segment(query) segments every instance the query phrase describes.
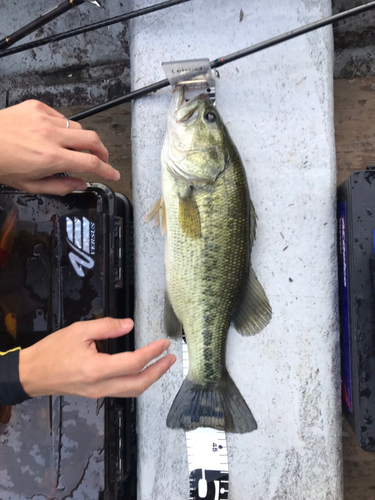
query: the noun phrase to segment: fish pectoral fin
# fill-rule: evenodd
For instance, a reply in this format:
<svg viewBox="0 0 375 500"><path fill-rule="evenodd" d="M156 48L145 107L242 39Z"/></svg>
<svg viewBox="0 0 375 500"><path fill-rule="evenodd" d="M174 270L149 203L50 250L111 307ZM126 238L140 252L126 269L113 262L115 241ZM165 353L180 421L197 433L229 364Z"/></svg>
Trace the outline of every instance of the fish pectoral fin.
<svg viewBox="0 0 375 500"><path fill-rule="evenodd" d="M199 210L194 195L192 191L187 197L179 197L179 211L178 218L180 227L186 236L195 239L201 237L201 222Z"/></svg>
<svg viewBox="0 0 375 500"><path fill-rule="evenodd" d="M164 198L162 197L155 202L150 211L144 216L143 220L144 224L150 222L155 216L154 226L160 225L162 235L166 234L166 211L165 207Z"/></svg>
<svg viewBox="0 0 375 500"><path fill-rule="evenodd" d="M232 321L237 331L244 336L249 336L257 334L265 328L271 320L272 314L272 310L264 290L257 278L252 268L250 268L249 277L243 296L238 308L233 316Z"/></svg>
<svg viewBox="0 0 375 500"><path fill-rule="evenodd" d="M172 338L177 340L181 338L182 334L182 324L177 317L170 302L169 297L167 291L165 294L164 318L164 324L167 335Z"/></svg>
<svg viewBox="0 0 375 500"><path fill-rule="evenodd" d="M156 201L148 213L144 216L143 221L145 223L147 223L151 221L159 212L160 206L162 202L163 198L161 197Z"/></svg>

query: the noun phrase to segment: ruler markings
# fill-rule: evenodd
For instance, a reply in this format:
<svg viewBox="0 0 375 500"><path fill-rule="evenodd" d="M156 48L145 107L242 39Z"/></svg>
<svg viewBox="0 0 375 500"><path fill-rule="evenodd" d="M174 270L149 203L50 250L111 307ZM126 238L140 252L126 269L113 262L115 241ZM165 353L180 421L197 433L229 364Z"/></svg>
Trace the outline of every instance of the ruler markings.
<svg viewBox="0 0 375 500"><path fill-rule="evenodd" d="M199 428L185 433L188 459L189 475L190 473L189 482L190 500L194 500L201 498L198 494L198 483L203 480L206 484L206 487L211 484L210 488L214 487L216 492L215 496L215 500L227 499L229 483L228 476L228 467L226 437L225 431L208 428ZM187 345L183 341L183 376L187 376L189 364Z"/></svg>

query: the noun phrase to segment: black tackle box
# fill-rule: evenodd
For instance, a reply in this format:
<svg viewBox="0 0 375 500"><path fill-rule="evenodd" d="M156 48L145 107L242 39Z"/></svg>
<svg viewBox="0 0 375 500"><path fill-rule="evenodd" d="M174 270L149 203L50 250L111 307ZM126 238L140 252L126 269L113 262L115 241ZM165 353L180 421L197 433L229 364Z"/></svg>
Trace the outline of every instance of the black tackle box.
<svg viewBox="0 0 375 500"><path fill-rule="evenodd" d="M355 433L358 444L366 451L375 451L375 171L370 170L355 172L338 188L338 227L339 261L340 313L341 335L343 402L344 411Z"/></svg>
<svg viewBox="0 0 375 500"><path fill-rule="evenodd" d="M63 197L29 194L2 187L0 191L0 350L4 351L17 346L27 347L52 332L76 322L109 316L116 317L133 317L134 290L132 208L126 197L99 183L89 185L87 191L75 192ZM0 498L4 500L48 499L101 500L132 500L136 498L136 460L135 399L115 399L93 400L76 397L36 397L17 406L0 408ZM133 332L121 338L107 341L99 347L110 353L134 350Z"/></svg>

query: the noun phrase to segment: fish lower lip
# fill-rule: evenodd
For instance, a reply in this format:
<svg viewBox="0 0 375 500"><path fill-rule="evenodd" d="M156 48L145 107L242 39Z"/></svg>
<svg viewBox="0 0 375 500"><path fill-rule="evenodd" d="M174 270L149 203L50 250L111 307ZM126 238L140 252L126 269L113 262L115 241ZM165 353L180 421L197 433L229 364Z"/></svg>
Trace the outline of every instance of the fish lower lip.
<svg viewBox="0 0 375 500"><path fill-rule="evenodd" d="M178 110L179 110L183 108L190 102L192 101L187 101L184 97L184 103L179 106Z"/></svg>
<svg viewBox="0 0 375 500"><path fill-rule="evenodd" d="M177 109L181 109L185 107L186 105L191 104L191 103L196 101L198 104L200 100L201 102L209 97L205 94L200 94L189 100L186 100L185 98L185 102Z"/></svg>

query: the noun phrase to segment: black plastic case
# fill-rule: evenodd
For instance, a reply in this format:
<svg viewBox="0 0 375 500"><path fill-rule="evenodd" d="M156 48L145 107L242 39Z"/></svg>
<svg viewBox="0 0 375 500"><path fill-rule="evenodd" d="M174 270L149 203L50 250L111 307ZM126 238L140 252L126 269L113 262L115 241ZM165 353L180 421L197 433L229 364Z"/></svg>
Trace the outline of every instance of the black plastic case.
<svg viewBox="0 0 375 500"><path fill-rule="evenodd" d="M26 194L3 187L0 193L0 351L20 345L26 348L48 334L75 322L108 316L117 317L133 317L134 291L132 209L126 197L113 191L103 184L90 184L86 192L75 192L64 197ZM10 408L0 408L0 498L17 499L45 498L49 499L132 500L136 498L136 462L135 399L109 399L98 401L72 397L41 397ZM119 339L107 341L102 348L110 354L134 349L133 332Z"/></svg>
<svg viewBox="0 0 375 500"><path fill-rule="evenodd" d="M340 312L342 364L343 399L344 411L355 433L358 444L366 451L375 451L375 286L375 171L362 171L353 173L338 189L338 228L339 262Z"/></svg>

